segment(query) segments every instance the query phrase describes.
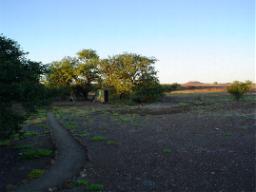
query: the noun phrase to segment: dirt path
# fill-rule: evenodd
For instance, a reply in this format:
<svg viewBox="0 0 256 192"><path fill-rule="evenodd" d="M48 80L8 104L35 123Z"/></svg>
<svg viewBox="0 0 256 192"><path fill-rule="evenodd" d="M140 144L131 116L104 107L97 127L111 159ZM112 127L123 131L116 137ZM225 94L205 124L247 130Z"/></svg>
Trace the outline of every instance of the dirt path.
<svg viewBox="0 0 256 192"><path fill-rule="evenodd" d="M79 143L75 141L73 137L57 122L52 113L48 113L48 121L50 128L51 126L52 137L57 149L57 153L56 162L43 176L38 179L31 182L20 187L17 191L20 192L36 191L37 192L44 191L48 191L49 188L60 187L65 180L69 179L78 174L80 170L86 161L87 159L87 155L85 149Z"/></svg>

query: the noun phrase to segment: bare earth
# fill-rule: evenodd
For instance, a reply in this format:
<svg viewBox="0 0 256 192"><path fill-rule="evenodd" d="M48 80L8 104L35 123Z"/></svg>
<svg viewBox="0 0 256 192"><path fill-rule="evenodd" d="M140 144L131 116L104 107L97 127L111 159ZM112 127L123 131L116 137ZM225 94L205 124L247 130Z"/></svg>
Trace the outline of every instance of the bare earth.
<svg viewBox="0 0 256 192"><path fill-rule="evenodd" d="M152 105L128 107L110 106L99 107L98 105L86 104L79 106L59 106L55 108L56 115L65 127L79 140L87 146L90 162L85 164L85 169L82 176L91 182L104 184L104 191L118 192L123 191L161 191L165 192L172 191L227 191L231 192L240 191L254 191L255 187L255 96L248 96L245 101L238 103L231 101L229 96L220 94L203 96L176 96L168 97L161 103Z"/></svg>

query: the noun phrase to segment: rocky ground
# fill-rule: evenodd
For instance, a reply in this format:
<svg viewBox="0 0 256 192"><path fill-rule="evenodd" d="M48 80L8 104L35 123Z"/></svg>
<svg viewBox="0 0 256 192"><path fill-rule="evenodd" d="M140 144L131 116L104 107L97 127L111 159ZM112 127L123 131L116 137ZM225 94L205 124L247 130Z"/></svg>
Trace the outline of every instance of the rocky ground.
<svg viewBox="0 0 256 192"><path fill-rule="evenodd" d="M188 191L254 191L255 185L255 98L250 96L240 103L234 102L226 95L213 95L197 96L177 96L168 98L157 104L135 107L126 107L110 106L103 109L91 106L69 107L56 108L55 113L64 126L78 139L87 146L90 162L85 165L83 180L101 184L105 191Z"/></svg>
<svg viewBox="0 0 256 192"><path fill-rule="evenodd" d="M176 191L220 191L224 192L247 191L255 191L255 109L256 105L255 96L248 95L240 102L235 102L226 94L219 93L217 94L189 94L167 96L160 102L148 105L133 106L115 105L104 105L84 102L70 103L56 103L51 110L62 126L68 130L67 134L73 136L87 151L89 160L84 162L83 168L73 177L66 180L58 191L68 192L91 191L107 191L111 192L128 191L142 192L151 191L161 192ZM31 117L24 126L24 137L9 143L1 144L0 151L1 156L0 161L0 191L14 191L17 186L26 184L44 175L32 172L36 169L47 172L56 164L55 148L52 142L46 122L46 111L45 111Z"/></svg>

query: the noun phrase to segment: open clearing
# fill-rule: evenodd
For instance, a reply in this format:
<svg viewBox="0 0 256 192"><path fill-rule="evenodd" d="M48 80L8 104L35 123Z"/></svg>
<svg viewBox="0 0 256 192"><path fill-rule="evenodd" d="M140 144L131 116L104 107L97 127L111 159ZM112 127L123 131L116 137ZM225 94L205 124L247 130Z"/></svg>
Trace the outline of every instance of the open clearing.
<svg viewBox="0 0 256 192"><path fill-rule="evenodd" d="M66 128L72 136L85 146L89 160L84 165L83 169L72 179L66 181L58 191L109 191L113 192L128 191L144 192L149 191L163 192L174 191L220 191L224 192L251 191L255 190L255 109L256 103L254 95L248 95L240 102L232 101L231 97L224 93L210 93L206 94L178 94L165 96L162 101L154 104L136 106L106 105L88 102L66 103L55 103L51 110L62 126ZM4 156L0 162L2 168L0 190L5 191L15 191L15 186L29 182L34 179L41 170L46 171L54 164L53 155L42 153L40 158L30 153L24 159L24 150L28 144L36 149L42 149L55 150L49 138L49 131L45 123L46 110L36 116L29 119L24 127L26 135L24 139L17 140L14 145L1 147L1 152Z"/></svg>
<svg viewBox="0 0 256 192"><path fill-rule="evenodd" d="M161 103L142 106L125 107L105 105L84 104L80 103L75 106L59 106L54 109L56 115L62 124L78 139L87 146L90 162L85 165L83 177L92 182L101 183L106 191L208 191L253 191L255 187L255 102L254 96L247 96L241 103L234 102L224 93L218 94L183 95L168 96Z"/></svg>

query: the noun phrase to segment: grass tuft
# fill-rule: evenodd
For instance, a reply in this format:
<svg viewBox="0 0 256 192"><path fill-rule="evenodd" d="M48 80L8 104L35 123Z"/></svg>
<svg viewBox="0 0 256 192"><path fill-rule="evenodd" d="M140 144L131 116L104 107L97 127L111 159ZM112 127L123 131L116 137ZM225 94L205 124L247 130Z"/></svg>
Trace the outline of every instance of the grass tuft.
<svg viewBox="0 0 256 192"><path fill-rule="evenodd" d="M25 131L21 134L23 138L24 137L31 137L36 136L39 134L37 132L33 131Z"/></svg>
<svg viewBox="0 0 256 192"><path fill-rule="evenodd" d="M118 145L118 142L114 140L108 140L106 143L109 145Z"/></svg>
<svg viewBox="0 0 256 192"><path fill-rule="evenodd" d="M85 179L79 179L74 183L76 187L77 185L78 187L81 186L87 186L89 183L89 181Z"/></svg>
<svg viewBox="0 0 256 192"><path fill-rule="evenodd" d="M40 148L36 149L28 147L29 148L26 148L22 149L21 156L24 159L30 160L32 159L36 159L44 157L49 157L53 156L53 150L49 149Z"/></svg>
<svg viewBox="0 0 256 192"><path fill-rule="evenodd" d="M91 183L86 179L80 178L82 179L79 179L73 183L76 187L85 186L87 190L87 191L92 192L99 192L103 191L103 187L104 188L102 184L92 183Z"/></svg>
<svg viewBox="0 0 256 192"><path fill-rule="evenodd" d="M9 139L5 139L7 140L0 140L0 146L9 146L11 144L11 140Z"/></svg>
<svg viewBox="0 0 256 192"><path fill-rule="evenodd" d="M103 190L103 185L101 184L95 184L91 183L93 184L89 184L87 185L87 189L88 191L92 191L97 192L95 191L99 192Z"/></svg>
<svg viewBox="0 0 256 192"><path fill-rule="evenodd" d="M97 135L99 136L95 136L91 137L91 141L98 142L106 140L105 139L105 137L101 136Z"/></svg>
<svg viewBox="0 0 256 192"><path fill-rule="evenodd" d="M35 179L41 177L45 172L45 170L41 169L34 169L30 171L27 176L29 179Z"/></svg>
<svg viewBox="0 0 256 192"><path fill-rule="evenodd" d="M171 149L167 148L165 148L164 150L163 148L163 153L166 154L170 154L172 152Z"/></svg>

